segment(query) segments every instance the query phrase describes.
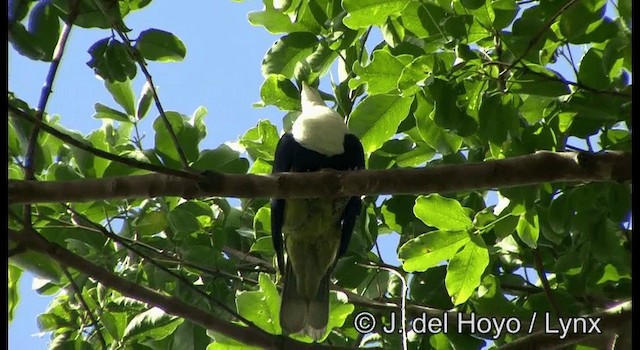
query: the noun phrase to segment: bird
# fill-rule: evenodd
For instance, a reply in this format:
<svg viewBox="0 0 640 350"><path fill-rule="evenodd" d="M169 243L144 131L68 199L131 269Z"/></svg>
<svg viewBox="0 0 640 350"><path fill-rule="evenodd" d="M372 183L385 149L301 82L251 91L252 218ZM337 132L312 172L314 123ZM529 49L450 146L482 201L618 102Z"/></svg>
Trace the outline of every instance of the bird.
<svg viewBox="0 0 640 350"><path fill-rule="evenodd" d="M285 334L301 333L309 336L316 342L322 339L326 331L329 317L329 291L330 277L337 261L346 252L362 203L360 196L337 198L291 199L271 198L271 232L278 268L282 276L283 284L279 316L280 324ZM317 90L302 81L301 94L301 113L292 126L291 131L283 134L277 143L272 172L312 172L330 169L340 171L365 169L364 149L358 137L351 133L340 114L327 106Z"/></svg>

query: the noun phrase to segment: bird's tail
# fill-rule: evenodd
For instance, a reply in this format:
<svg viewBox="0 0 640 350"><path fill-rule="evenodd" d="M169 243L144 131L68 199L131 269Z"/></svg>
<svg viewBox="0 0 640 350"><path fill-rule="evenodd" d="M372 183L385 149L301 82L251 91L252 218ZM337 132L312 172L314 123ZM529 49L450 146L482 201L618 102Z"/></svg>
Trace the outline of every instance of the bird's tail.
<svg viewBox="0 0 640 350"><path fill-rule="evenodd" d="M301 293L300 293L297 286L298 282L290 264L287 264L283 281L284 281L280 314L280 325L286 334L302 332L317 341L321 339L325 332L328 323L329 311L329 272L324 276L320 282L316 295L312 299Z"/></svg>

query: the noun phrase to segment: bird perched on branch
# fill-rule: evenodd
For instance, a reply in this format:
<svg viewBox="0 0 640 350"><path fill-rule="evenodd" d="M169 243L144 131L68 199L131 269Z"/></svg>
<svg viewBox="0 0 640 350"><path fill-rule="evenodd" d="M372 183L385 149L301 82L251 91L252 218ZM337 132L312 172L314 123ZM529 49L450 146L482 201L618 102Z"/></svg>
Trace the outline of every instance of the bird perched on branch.
<svg viewBox="0 0 640 350"><path fill-rule="evenodd" d="M271 199L271 223L273 244L276 252L278 268L283 275L283 286L280 314L280 324L286 333L304 332L318 342L325 333L329 316L329 286L331 273L338 259L346 252L354 226L362 205L359 197L348 198L280 199ZM291 132L284 133L276 147L273 172L296 172L319 171L323 169L346 170L364 169L364 151L359 139L349 131L342 117L326 105L317 90L308 86L303 81L301 95L302 112L293 124Z"/></svg>

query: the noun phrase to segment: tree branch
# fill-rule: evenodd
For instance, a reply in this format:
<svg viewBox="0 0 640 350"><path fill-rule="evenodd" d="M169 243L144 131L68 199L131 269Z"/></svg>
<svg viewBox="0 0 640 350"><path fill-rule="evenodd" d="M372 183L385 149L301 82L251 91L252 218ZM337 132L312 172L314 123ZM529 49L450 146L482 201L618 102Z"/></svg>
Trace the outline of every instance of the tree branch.
<svg viewBox="0 0 640 350"><path fill-rule="evenodd" d="M35 116L35 120L42 122L48 100L51 94L53 85L73 24L77 16L79 0L70 1L70 11L53 53L51 63L40 96ZM27 148L25 156L24 179L29 180L35 180L35 152L40 129L37 125L34 125L30 133L28 140ZM31 206L27 204L24 208L24 221L26 225L31 225L31 218L32 210Z"/></svg>
<svg viewBox="0 0 640 350"><path fill-rule="evenodd" d="M106 287L116 290L124 295L141 301L161 309L170 314L187 319L206 328L220 333L249 345L275 350L280 349L352 349L331 347L318 344L309 344L300 342L284 336L273 335L259 329L244 327L224 320L195 306L186 303L174 297L161 294L150 289L127 280L108 271L56 244L48 241L34 231L29 229L17 231L8 228L8 239L23 244L34 251L46 254L58 262L90 276Z"/></svg>
<svg viewBox="0 0 640 350"><path fill-rule="evenodd" d="M331 198L357 195L446 193L460 191L510 187L555 182L627 181L631 179L631 153L618 152L584 153L539 151L533 154L504 159L473 163L416 168L350 171L325 171L305 173L282 173L265 176L249 174L216 174L212 180L204 183L158 174L64 181L39 182L22 180L9 180L9 204L58 202L75 202L131 198L147 198L159 196L179 196L186 198L213 196L248 198Z"/></svg>
<svg viewBox="0 0 640 350"><path fill-rule="evenodd" d="M573 329L561 340L558 333L551 333L546 330L538 331L509 343L498 348L499 350L532 349L560 349L570 345L577 344L588 340L593 337L603 336L610 332L617 333L631 321L632 313L632 302L628 300L594 315L584 316L585 318L595 320L600 319L597 322L599 332L594 331L590 332L572 332Z"/></svg>
<svg viewBox="0 0 640 350"><path fill-rule="evenodd" d="M120 244L138 256L146 260L151 264L160 270L171 276L193 291L197 294L203 297L210 302L246 324L250 327L257 328L257 326L239 314L234 310L220 301L196 287L193 283L184 277L170 270L147 255L136 249L123 238L111 232L101 225L92 221L82 214L67 206L67 210L71 211L76 218L77 221L85 222L89 225L97 230L107 237Z"/></svg>
<svg viewBox="0 0 640 350"><path fill-rule="evenodd" d="M535 271L536 271L543 287L544 293L546 298L549 303L551 309L555 314L556 317L560 317L564 315L563 314L555 301L549 282L544 271L544 268L539 250L534 248L533 253Z"/></svg>
<svg viewBox="0 0 640 350"><path fill-rule="evenodd" d="M88 152L98 157L117 162L131 167L154 172L162 174L176 176L196 180L201 179L201 175L194 173L170 168L140 161L136 159L117 155L96 148L84 142L78 140L56 129L42 121L35 118L28 113L12 105L8 105L8 109L14 116L22 118L31 123L36 127L40 128L63 142Z"/></svg>

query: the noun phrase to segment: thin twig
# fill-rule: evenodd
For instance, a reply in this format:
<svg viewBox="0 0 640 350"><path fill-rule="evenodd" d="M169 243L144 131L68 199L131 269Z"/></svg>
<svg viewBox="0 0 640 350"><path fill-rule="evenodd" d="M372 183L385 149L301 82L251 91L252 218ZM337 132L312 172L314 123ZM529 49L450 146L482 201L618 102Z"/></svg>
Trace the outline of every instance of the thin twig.
<svg viewBox="0 0 640 350"><path fill-rule="evenodd" d="M575 79L577 80L578 79L578 75L579 73L574 60L571 50L570 44L568 42L564 45L568 53L564 53L564 50L561 50L561 53L565 58L571 66L573 70Z"/></svg>
<svg viewBox="0 0 640 350"><path fill-rule="evenodd" d="M163 266L147 255L134 248L130 244L126 242L119 236L107 230L101 225L92 221L82 214L67 205L67 210L87 224L96 228L103 234L114 241L122 245L143 259L148 260L152 265L177 279L190 289L224 310L233 316L245 323L249 326L254 328L258 328L254 323L248 320L226 305L193 285L193 283L182 276L174 272Z"/></svg>
<svg viewBox="0 0 640 350"><path fill-rule="evenodd" d="M372 29L372 26L368 26L365 32L360 40L360 50L357 61L359 65L363 65L362 59L363 59L366 49L365 45L368 38ZM350 115L352 110L355 103L355 99L357 98L356 93L357 89L349 91L349 98L350 102L348 111L345 111L347 119ZM352 70L349 75L353 75L354 73ZM346 64L346 60L345 61Z"/></svg>
<svg viewBox="0 0 640 350"><path fill-rule="evenodd" d="M54 128L30 115L27 111L22 110L9 104L8 109L15 116L22 118L40 128L51 135L68 144L88 152L98 157L113 161L132 167L162 174L194 180L198 180L202 178L201 174L166 167L140 161L136 159L117 155L96 148L74 138ZM215 175L215 172L210 172L211 175Z"/></svg>
<svg viewBox="0 0 640 350"><path fill-rule="evenodd" d="M570 0L564 5L550 18L547 21L538 32L533 36L525 50L506 70L510 70L518 64L529 53L542 37L546 31L550 28L558 17L564 12L580 0Z"/></svg>
<svg viewBox="0 0 640 350"><path fill-rule="evenodd" d="M407 287L407 283L405 277L394 268L388 268L384 266L364 264L357 264L360 266L367 268L382 269L387 271L397 276L402 282L401 303L400 312L401 310L401 318L402 340L402 349L405 350L407 349L407 331L406 327L407 323L406 309Z"/></svg>
<svg viewBox="0 0 640 350"><path fill-rule="evenodd" d="M553 310L557 317L561 317L562 315L554 298L552 292L549 282L544 271L544 267L542 261L539 250L534 248L533 252L534 262L534 266L543 287L544 292L547 299L552 310Z"/></svg>
<svg viewBox="0 0 640 350"><path fill-rule="evenodd" d="M63 272L67 278L77 298L81 304L90 319L93 326L103 349L107 349L108 347L100 329L100 326L92 311L86 302L82 294L81 288L77 285L73 277L65 266L60 266Z"/></svg>
<svg viewBox="0 0 640 350"><path fill-rule="evenodd" d="M35 119L39 121L43 120L44 115L47 103L51 94L54 81L74 22L77 16L79 0L72 0L69 6L69 14L62 31L60 35L52 56L52 60L40 96L36 112ZM40 129L36 124L30 132L25 158L24 177L27 180L35 180L35 152ZM31 225L32 206L28 204L24 206L24 221L26 225Z"/></svg>
<svg viewBox="0 0 640 350"><path fill-rule="evenodd" d="M594 88L583 84L584 83L570 81L561 76L549 76L542 73L533 70L523 63L520 67L514 67L524 73L529 73L537 75L548 81L554 81L573 86L580 89L599 94L614 96L620 97L631 98L631 93L626 93L617 91L603 90ZM493 61L489 62L484 62L483 65L496 65L502 67L506 65L506 63L497 61ZM490 75L483 71L478 71L476 74L492 78Z"/></svg>
<svg viewBox="0 0 640 350"><path fill-rule="evenodd" d="M147 69L145 60L133 47L129 38L118 26L117 22L105 8L103 2L98 0L95 3L104 15L111 23L112 28L120 37L126 45L131 57L137 62L141 70L145 76L151 90L155 104L174 144L184 169L189 169L189 163L176 135L163 108L159 98L157 94L157 90L153 82L152 76Z"/></svg>
<svg viewBox="0 0 640 350"><path fill-rule="evenodd" d="M52 60L42 89L37 107L35 118L40 121L42 121L47 104L52 91L53 84L71 31L74 22L77 16L78 0L75 0L70 2L69 11L69 15L62 30L52 56ZM25 179L31 180L34 179L34 156L40 129L38 126L34 125L28 140L28 145L25 158Z"/></svg>
<svg viewBox="0 0 640 350"><path fill-rule="evenodd" d="M130 244L142 247L158 255L168 259L164 260L154 259L154 260L186 266L207 274L213 277L224 277L238 280L242 282L249 282L255 284L259 281L239 275L229 273L216 268L211 268L187 261L177 256L177 254L172 252L161 249L147 243L121 236L115 235L120 239L124 240ZM103 234L103 231L94 227L87 226L80 223L70 223L57 218L45 215L36 215L36 217L45 219L53 222L57 222L61 224L60 228L77 228L96 233ZM26 247L18 246L14 249L16 254L25 251ZM107 218L107 224L110 228L110 220ZM47 225L48 228L55 227L51 225ZM259 270L250 270L253 272L259 272ZM21 248L19 252L17 248ZM265 270L262 272L270 272ZM110 232L112 234L108 229L106 232Z"/></svg>

